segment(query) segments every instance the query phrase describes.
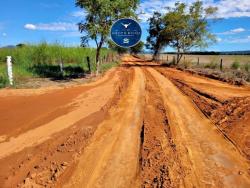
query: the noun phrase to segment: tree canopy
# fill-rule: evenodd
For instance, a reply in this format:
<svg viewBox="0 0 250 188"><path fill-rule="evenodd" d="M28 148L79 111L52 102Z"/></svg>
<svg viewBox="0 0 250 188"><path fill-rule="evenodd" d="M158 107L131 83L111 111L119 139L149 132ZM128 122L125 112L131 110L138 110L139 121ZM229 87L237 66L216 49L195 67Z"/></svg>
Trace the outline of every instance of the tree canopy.
<svg viewBox="0 0 250 188"><path fill-rule="evenodd" d="M81 38L82 46L85 46L88 42L88 40L94 40L97 48L96 51L96 60L97 74L99 70L99 61L100 53L102 46L108 41L109 32L113 22L117 19L125 17L132 17L136 18L135 11L139 3L139 0L76 0L76 6L81 7L86 14L85 19L81 21L78 25L79 27L79 31L85 35Z"/></svg>
<svg viewBox="0 0 250 188"><path fill-rule="evenodd" d="M154 12L153 16L148 20L149 22L149 28L148 33L149 31L149 35L147 38L146 48L151 50L154 52L153 55L153 60L155 60L156 59L159 52L163 49L164 45L168 44L169 40L168 38L167 40L167 35L165 35L163 34L164 26L162 18L162 14L158 12Z"/></svg>
<svg viewBox="0 0 250 188"><path fill-rule="evenodd" d="M176 49L177 53L177 63L179 63L182 57L182 53L188 52L192 49L197 48L203 48L216 41L214 35L209 32L209 23L208 19L214 15L218 8L212 7L204 8L202 1L195 1L192 5L188 6L184 3L176 3L174 8L167 8L167 12L161 16L156 12L150 20L149 36L148 39L155 39L153 40L147 40L149 46L156 46L156 47L160 46L160 48L152 48L157 55L160 49L168 45ZM157 40L159 44L157 45Z"/></svg>

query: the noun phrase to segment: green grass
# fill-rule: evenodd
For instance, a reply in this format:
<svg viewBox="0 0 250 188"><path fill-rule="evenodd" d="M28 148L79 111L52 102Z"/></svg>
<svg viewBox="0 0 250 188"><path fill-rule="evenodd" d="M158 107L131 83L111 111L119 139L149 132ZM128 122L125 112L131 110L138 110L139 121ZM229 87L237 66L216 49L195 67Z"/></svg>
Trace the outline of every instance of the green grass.
<svg viewBox="0 0 250 188"><path fill-rule="evenodd" d="M87 55L90 59L91 70L94 72L96 70L95 57L95 49L93 48L69 47L65 47L61 45L57 44L52 44L43 43L36 45L26 45L23 47L18 47L10 49L0 49L0 87L4 87L8 84L6 68L6 56L12 56L14 81L16 85L26 79L34 77L45 77L58 79L67 78L81 77L88 71L87 60ZM102 49L101 54L101 58L113 57L117 54L109 49ZM109 62L101 65L101 72L106 70L115 65L113 62ZM59 62L63 61L64 67L64 71L63 76L60 72ZM107 61L115 61L111 58Z"/></svg>
<svg viewBox="0 0 250 188"><path fill-rule="evenodd" d="M236 70L240 68L240 63L237 61L233 62L233 64L231 66L231 68Z"/></svg>
<svg viewBox="0 0 250 188"><path fill-rule="evenodd" d="M104 72L108 70L113 67L115 67L119 65L119 62L115 61L116 62L104 63L106 64L101 64L101 72Z"/></svg>
<svg viewBox="0 0 250 188"><path fill-rule="evenodd" d="M218 63L215 61L213 60L209 63L204 65L205 68L215 69L219 67Z"/></svg>
<svg viewBox="0 0 250 188"><path fill-rule="evenodd" d="M250 63L245 63L243 66L243 68L246 72L250 72Z"/></svg>

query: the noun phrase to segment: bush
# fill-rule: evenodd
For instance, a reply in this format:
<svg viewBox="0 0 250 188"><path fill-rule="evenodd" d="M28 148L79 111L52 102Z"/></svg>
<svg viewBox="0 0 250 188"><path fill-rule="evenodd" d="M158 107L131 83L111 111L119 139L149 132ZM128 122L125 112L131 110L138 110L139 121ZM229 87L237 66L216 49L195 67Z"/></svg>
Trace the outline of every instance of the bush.
<svg viewBox="0 0 250 188"><path fill-rule="evenodd" d="M233 62L233 64L231 66L231 68L236 70L240 68L240 63L237 61Z"/></svg>
<svg viewBox="0 0 250 188"><path fill-rule="evenodd" d="M6 86L8 82L7 78L1 75L0 76L0 88L2 88Z"/></svg>

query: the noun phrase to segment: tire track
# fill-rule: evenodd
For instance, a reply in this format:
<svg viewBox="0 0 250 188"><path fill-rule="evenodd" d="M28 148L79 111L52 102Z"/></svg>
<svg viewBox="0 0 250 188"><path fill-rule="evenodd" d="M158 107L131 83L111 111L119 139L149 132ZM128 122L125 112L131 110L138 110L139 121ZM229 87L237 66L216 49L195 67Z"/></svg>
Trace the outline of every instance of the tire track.
<svg viewBox="0 0 250 188"><path fill-rule="evenodd" d="M142 134L143 139L141 151L141 175L142 187L148 188L153 187L180 187L183 183L183 179L185 175L184 169L182 167L178 154L176 150L176 146L172 138L172 136L168 121L166 112L158 84L152 76L144 69L144 72L146 76L146 96L144 116L144 124Z"/></svg>
<svg viewBox="0 0 250 188"><path fill-rule="evenodd" d="M143 106L145 85L144 80L144 76L141 69L135 68L135 74L134 79L126 94L122 98L117 108L112 110L108 119L99 125L97 130L92 138L91 143L86 149L81 157L78 165L69 182L65 187L105 187L109 188L124 187L140 187L137 183L139 166L140 133L142 124L143 111L142 108Z"/></svg>
<svg viewBox="0 0 250 188"><path fill-rule="evenodd" d="M158 83L163 97L164 103L168 110L168 119L178 151L182 152L181 159L183 166L189 171L185 178L185 187L205 187L207 186L212 187L248 187L250 183L248 172L249 165L247 164L245 160L231 143L227 141L217 129L212 124L199 110L188 97L181 93L178 88L158 72L152 68L148 68L148 70Z"/></svg>

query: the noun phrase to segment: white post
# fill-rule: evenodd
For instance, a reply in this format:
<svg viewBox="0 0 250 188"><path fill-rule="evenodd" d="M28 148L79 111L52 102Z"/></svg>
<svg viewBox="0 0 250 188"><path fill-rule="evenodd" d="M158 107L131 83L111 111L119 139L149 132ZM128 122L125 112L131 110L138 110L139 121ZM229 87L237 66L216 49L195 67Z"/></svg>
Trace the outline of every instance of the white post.
<svg viewBox="0 0 250 188"><path fill-rule="evenodd" d="M7 56L7 71L10 85L12 86L13 84L13 72L12 67L11 56Z"/></svg>

